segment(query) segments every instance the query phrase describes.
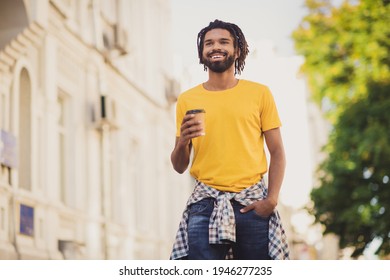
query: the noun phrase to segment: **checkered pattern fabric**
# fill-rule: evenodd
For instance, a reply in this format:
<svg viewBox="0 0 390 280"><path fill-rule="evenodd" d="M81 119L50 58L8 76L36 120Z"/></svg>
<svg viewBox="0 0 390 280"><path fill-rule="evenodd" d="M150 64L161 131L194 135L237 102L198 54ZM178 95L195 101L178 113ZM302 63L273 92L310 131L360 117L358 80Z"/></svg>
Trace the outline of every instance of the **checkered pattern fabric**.
<svg viewBox="0 0 390 280"><path fill-rule="evenodd" d="M170 258L174 260L185 258L188 254L188 238L187 234L188 212L188 206L205 198L211 197L216 199L215 206L210 218L209 231L209 244L221 244L235 242L235 221L234 212L230 200L234 199L243 205L247 206L256 201L267 197L267 187L262 179L260 182L238 193L221 192L198 181L197 180L194 190L187 203L187 206L183 213L182 219L180 222L176 238ZM271 259L276 260L282 260L289 259L289 252L286 235L281 223L279 213L275 209L269 220L269 254ZM230 251L227 257L230 259L234 257Z"/></svg>

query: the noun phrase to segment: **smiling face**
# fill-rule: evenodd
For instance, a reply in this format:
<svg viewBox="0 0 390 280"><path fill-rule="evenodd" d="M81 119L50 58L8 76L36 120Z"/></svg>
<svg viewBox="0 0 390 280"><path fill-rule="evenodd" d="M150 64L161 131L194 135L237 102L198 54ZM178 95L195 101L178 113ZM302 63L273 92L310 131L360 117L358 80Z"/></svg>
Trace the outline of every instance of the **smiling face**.
<svg viewBox="0 0 390 280"><path fill-rule="evenodd" d="M237 52L234 47L234 40L229 31L225 29L215 28L217 29L212 29L205 34L203 46L203 51L202 55L204 65L208 67L211 71L219 73L225 72L227 70L232 67L237 57Z"/></svg>

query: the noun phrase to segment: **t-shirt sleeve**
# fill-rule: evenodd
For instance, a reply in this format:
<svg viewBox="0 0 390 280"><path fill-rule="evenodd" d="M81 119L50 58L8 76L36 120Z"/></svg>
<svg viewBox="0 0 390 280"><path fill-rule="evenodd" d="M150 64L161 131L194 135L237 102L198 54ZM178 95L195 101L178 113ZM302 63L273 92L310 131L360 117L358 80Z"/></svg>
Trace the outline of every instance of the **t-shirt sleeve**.
<svg viewBox="0 0 390 280"><path fill-rule="evenodd" d="M262 131L266 131L272 129L280 127L282 125L279 116L275 102L271 92L268 87L265 87L264 91L263 92L261 100L262 100L261 105L260 119Z"/></svg>

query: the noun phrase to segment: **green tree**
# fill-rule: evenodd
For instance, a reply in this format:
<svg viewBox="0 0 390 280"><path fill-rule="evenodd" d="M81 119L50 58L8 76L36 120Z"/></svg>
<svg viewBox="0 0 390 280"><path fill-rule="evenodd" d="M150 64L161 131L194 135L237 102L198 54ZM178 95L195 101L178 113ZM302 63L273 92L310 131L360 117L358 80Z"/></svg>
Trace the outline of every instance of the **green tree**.
<svg viewBox="0 0 390 280"><path fill-rule="evenodd" d="M306 0L306 6L309 10L309 14L303 19L300 25L293 33L296 50L306 58L302 70L307 76L309 88L315 101L326 111L330 121L334 123L341 112L350 105L349 103L365 97L368 93L367 86L369 82L384 82L390 80L390 71L389 67L390 61L390 9L389 0L362 0L353 5L347 1L337 8L332 6L330 0Z"/></svg>
<svg viewBox="0 0 390 280"><path fill-rule="evenodd" d="M354 103L341 115L330 136L330 141L325 150L329 155L320 167L320 187L312 189L311 196L315 206L309 210L321 224L325 225L325 233L336 233L340 238L340 248L355 247L353 256L359 256L375 237L383 240L378 252L379 255L386 255L390 253L390 108L390 83L378 85L378 84L368 86L369 96Z"/></svg>
<svg viewBox="0 0 390 280"><path fill-rule="evenodd" d="M333 126L328 142L324 150L328 156L318 169L319 185L311 194L313 205L309 208L316 220L325 226L325 233L336 233L340 238L340 248L355 247L353 256L359 256L373 239L380 238L382 242L378 250L379 255L390 255L390 97L390 5L388 0L363 0L350 3L346 1L338 7L333 7L330 1L322 0L307 0L306 5L309 12L293 34L297 51L306 58L302 70L307 77L308 83L313 99L323 110Z"/></svg>

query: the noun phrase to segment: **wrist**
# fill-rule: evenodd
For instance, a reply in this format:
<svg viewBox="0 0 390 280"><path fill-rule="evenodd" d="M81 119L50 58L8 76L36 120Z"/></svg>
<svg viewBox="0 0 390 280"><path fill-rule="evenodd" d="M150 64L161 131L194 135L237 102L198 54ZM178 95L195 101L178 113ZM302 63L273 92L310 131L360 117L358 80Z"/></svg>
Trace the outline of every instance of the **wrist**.
<svg viewBox="0 0 390 280"><path fill-rule="evenodd" d="M274 208L277 206L278 202L278 200L272 197L267 197L266 199L271 206L272 204L273 209Z"/></svg>

